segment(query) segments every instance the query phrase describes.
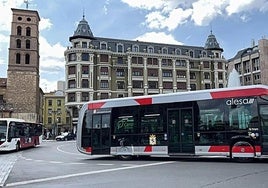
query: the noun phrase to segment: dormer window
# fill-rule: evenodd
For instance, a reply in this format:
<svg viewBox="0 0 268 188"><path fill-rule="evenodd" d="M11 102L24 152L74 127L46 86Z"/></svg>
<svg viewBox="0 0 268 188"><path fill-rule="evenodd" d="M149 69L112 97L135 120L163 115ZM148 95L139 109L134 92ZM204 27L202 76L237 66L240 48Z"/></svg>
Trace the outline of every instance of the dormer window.
<svg viewBox="0 0 268 188"><path fill-rule="evenodd" d="M139 48L138 45L134 45L133 48L133 52L139 52Z"/></svg>
<svg viewBox="0 0 268 188"><path fill-rule="evenodd" d="M100 49L103 50L107 50L107 44L103 42L104 43L101 43Z"/></svg>

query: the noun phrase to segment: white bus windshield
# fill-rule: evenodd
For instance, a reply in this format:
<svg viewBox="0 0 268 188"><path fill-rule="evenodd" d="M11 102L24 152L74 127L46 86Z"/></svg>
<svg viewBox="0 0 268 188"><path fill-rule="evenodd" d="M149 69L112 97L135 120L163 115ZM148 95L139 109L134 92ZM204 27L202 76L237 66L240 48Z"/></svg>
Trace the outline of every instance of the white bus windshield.
<svg viewBox="0 0 268 188"><path fill-rule="evenodd" d="M7 126L7 122L5 121L0 121L0 141L2 141L2 142L6 140Z"/></svg>

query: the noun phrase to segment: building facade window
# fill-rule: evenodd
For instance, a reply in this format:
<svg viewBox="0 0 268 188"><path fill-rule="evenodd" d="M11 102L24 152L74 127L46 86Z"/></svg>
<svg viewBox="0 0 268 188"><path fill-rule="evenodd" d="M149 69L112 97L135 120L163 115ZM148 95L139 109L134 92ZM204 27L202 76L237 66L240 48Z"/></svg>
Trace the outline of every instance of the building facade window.
<svg viewBox="0 0 268 188"><path fill-rule="evenodd" d="M205 85L205 89L210 89L211 88L210 84L206 83Z"/></svg>
<svg viewBox="0 0 268 188"><path fill-rule="evenodd" d="M138 64L142 65L143 63L143 58L141 57L132 57L132 64Z"/></svg>
<svg viewBox="0 0 268 188"><path fill-rule="evenodd" d="M82 65L82 74L89 74L89 66L87 65Z"/></svg>
<svg viewBox="0 0 268 188"><path fill-rule="evenodd" d="M21 62L21 54L20 53L16 53L16 64L20 64Z"/></svg>
<svg viewBox="0 0 268 188"><path fill-rule="evenodd" d="M68 98L68 102L75 102L76 101L75 97L75 93L68 93L67 97L68 96L67 100Z"/></svg>
<svg viewBox="0 0 268 188"><path fill-rule="evenodd" d="M117 81L117 89L125 89L125 82L123 81Z"/></svg>
<svg viewBox="0 0 268 188"><path fill-rule="evenodd" d="M16 48L21 48L21 41L22 40L18 39L16 41Z"/></svg>
<svg viewBox="0 0 268 188"><path fill-rule="evenodd" d="M177 67L186 67L186 61L184 60L176 60L175 65Z"/></svg>
<svg viewBox="0 0 268 188"><path fill-rule="evenodd" d="M158 65L158 61L157 58L147 58L147 65L153 65L157 66Z"/></svg>
<svg viewBox="0 0 268 188"><path fill-rule="evenodd" d="M82 79L82 88L89 88L89 83L88 79Z"/></svg>
<svg viewBox="0 0 268 188"><path fill-rule="evenodd" d="M148 47L148 53L154 53L154 51L153 47Z"/></svg>
<svg viewBox="0 0 268 188"><path fill-rule="evenodd" d="M134 45L133 48L133 50L131 51L135 52L139 52L139 48L138 45Z"/></svg>
<svg viewBox="0 0 268 188"><path fill-rule="evenodd" d="M166 89L172 89L173 87L173 83L171 82L163 82L163 88Z"/></svg>
<svg viewBox="0 0 268 188"><path fill-rule="evenodd" d="M109 74L108 69L108 67L101 67L100 70L100 75L108 75Z"/></svg>
<svg viewBox="0 0 268 188"><path fill-rule="evenodd" d="M133 81L132 84L133 84L133 88L139 88L137 89L142 88L143 88L143 81Z"/></svg>
<svg viewBox="0 0 268 188"><path fill-rule="evenodd" d="M206 72L204 74L204 78L206 79L210 79L210 73Z"/></svg>
<svg viewBox="0 0 268 188"><path fill-rule="evenodd" d="M69 61L76 61L77 59L76 53L70 53L68 56Z"/></svg>
<svg viewBox="0 0 268 188"><path fill-rule="evenodd" d="M89 101L89 93L87 92L82 92L82 101L84 102Z"/></svg>
<svg viewBox="0 0 268 188"><path fill-rule="evenodd" d="M31 36L31 29L32 28L28 27L26 29L26 36Z"/></svg>
<svg viewBox="0 0 268 188"><path fill-rule="evenodd" d="M170 59L162 59L162 66L165 67L172 67L172 60Z"/></svg>
<svg viewBox="0 0 268 188"><path fill-rule="evenodd" d="M204 68L210 68L210 66L209 62L206 61L204 62L203 63Z"/></svg>
<svg viewBox="0 0 268 188"><path fill-rule="evenodd" d="M82 48L87 48L87 42L82 42Z"/></svg>
<svg viewBox="0 0 268 188"><path fill-rule="evenodd" d="M116 69L116 76L119 77L124 77L125 75L125 70L120 68Z"/></svg>
<svg viewBox="0 0 268 188"><path fill-rule="evenodd" d="M148 88L151 89L158 89L158 82L156 81L148 81Z"/></svg>
<svg viewBox="0 0 268 188"><path fill-rule="evenodd" d="M181 70L177 70L177 78L186 78L186 71Z"/></svg>
<svg viewBox="0 0 268 188"><path fill-rule="evenodd" d="M100 88L103 89L109 88L109 85L108 80L101 80L100 83Z"/></svg>
<svg viewBox="0 0 268 188"><path fill-rule="evenodd" d="M141 69L137 68L133 68L132 71L132 76L143 76L143 69L139 68Z"/></svg>
<svg viewBox="0 0 268 188"><path fill-rule="evenodd" d="M163 74L162 72L163 77L172 77L172 70L163 70Z"/></svg>
<svg viewBox="0 0 268 188"><path fill-rule="evenodd" d="M25 57L25 64L30 64L30 54L26 54Z"/></svg>
<svg viewBox="0 0 268 188"><path fill-rule="evenodd" d="M148 69L148 76L153 77L158 77L158 69Z"/></svg>
<svg viewBox="0 0 268 188"><path fill-rule="evenodd" d="M107 54L101 54L100 57L100 62L108 62L108 58L109 59Z"/></svg>
<svg viewBox="0 0 268 188"><path fill-rule="evenodd" d="M103 50L107 50L107 44L103 42L104 43L101 43L100 49Z"/></svg>
<svg viewBox="0 0 268 188"><path fill-rule="evenodd" d="M177 82L177 89L186 90L187 86L186 88L186 83L184 82Z"/></svg>
<svg viewBox="0 0 268 188"><path fill-rule="evenodd" d="M123 64L123 57L117 57L117 64Z"/></svg>
<svg viewBox="0 0 268 188"><path fill-rule="evenodd" d="M82 61L89 61L89 54L87 53L82 53L81 57Z"/></svg>
<svg viewBox="0 0 268 188"><path fill-rule="evenodd" d="M76 73L76 67L74 66L69 66L68 69L68 75L71 75Z"/></svg>
<svg viewBox="0 0 268 188"><path fill-rule="evenodd" d="M122 53L123 51L123 45L122 44L118 44L117 47L117 52Z"/></svg>
<svg viewBox="0 0 268 188"><path fill-rule="evenodd" d="M62 101L61 100L57 100L57 106L60 107L62 103Z"/></svg>
<svg viewBox="0 0 268 188"><path fill-rule="evenodd" d="M190 84L191 91L195 91L196 89L196 84Z"/></svg>
<svg viewBox="0 0 268 188"><path fill-rule="evenodd" d="M17 26L17 35L20 36L22 35L22 30L21 26Z"/></svg>
<svg viewBox="0 0 268 188"><path fill-rule="evenodd" d="M75 80L69 80L68 83L68 88L76 88L76 84Z"/></svg>
<svg viewBox="0 0 268 188"><path fill-rule="evenodd" d="M31 47L31 45L30 40L26 40L26 49L30 49Z"/></svg>
<svg viewBox="0 0 268 188"><path fill-rule="evenodd" d="M52 100L48 100L48 106L52 106Z"/></svg>

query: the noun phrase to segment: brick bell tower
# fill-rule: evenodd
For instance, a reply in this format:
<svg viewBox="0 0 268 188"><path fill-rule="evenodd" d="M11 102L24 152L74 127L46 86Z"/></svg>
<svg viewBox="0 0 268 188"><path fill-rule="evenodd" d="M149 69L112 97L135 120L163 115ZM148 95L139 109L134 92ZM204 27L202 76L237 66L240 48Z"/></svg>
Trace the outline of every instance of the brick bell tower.
<svg viewBox="0 0 268 188"><path fill-rule="evenodd" d="M9 51L9 55L7 75L7 98L8 102L12 104L14 109L11 117L17 118L21 118L28 121L35 122L39 122L41 118L40 115L40 108L41 104L40 101L41 95L40 97L39 76L39 23L40 19L39 15L37 11L20 9L12 9L13 15L11 26L11 30Z"/></svg>

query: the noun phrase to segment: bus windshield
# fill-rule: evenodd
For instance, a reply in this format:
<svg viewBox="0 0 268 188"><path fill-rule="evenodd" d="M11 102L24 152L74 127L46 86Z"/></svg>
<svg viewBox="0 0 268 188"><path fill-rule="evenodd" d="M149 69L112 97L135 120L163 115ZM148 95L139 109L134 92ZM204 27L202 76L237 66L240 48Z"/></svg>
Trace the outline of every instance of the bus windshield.
<svg viewBox="0 0 268 188"><path fill-rule="evenodd" d="M7 126L7 122L5 121L0 121L0 141L2 142L6 140Z"/></svg>

